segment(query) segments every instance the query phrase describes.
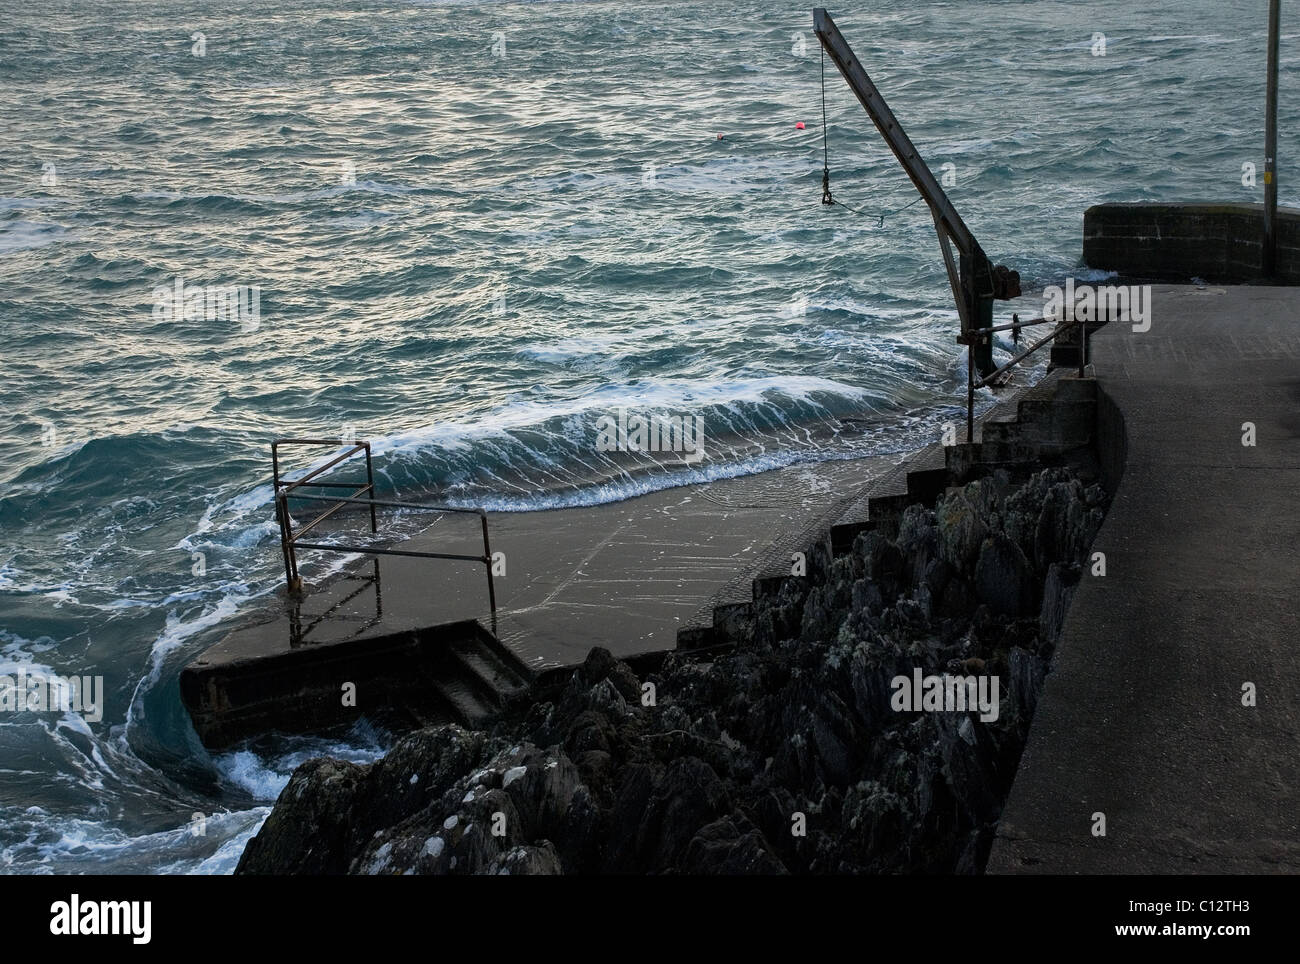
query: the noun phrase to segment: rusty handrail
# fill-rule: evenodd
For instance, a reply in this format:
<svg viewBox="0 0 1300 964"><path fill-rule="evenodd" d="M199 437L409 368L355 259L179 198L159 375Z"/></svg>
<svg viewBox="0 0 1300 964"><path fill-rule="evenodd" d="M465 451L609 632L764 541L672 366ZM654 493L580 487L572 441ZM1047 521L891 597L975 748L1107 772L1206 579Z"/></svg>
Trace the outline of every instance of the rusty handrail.
<svg viewBox="0 0 1300 964"><path fill-rule="evenodd" d="M1069 321L1037 341L1003 365L975 383L976 388L984 387L994 381L1000 375L1009 370L1025 358L1064 333L1081 324L1077 321Z"/></svg>
<svg viewBox="0 0 1300 964"><path fill-rule="evenodd" d="M481 508L466 508L443 505L374 499L372 452L369 441L353 442L340 439L295 439L277 439L272 442L273 490L287 584L292 593L303 588L296 557L297 548L371 555L387 555L478 562L485 564L493 633L497 631L497 612L492 560L486 511ZM479 515L483 544L483 555L456 554L302 541L301 537L348 504L364 505L369 508L372 534L377 533L376 507L381 507ZM293 481L282 480L280 473L279 450L280 445L348 445L347 451ZM319 475L361 451L365 453L367 479L366 483L328 482L312 481ZM330 507L295 531L288 506L289 498L298 500L330 503ZM301 487L324 488L353 488L353 492L346 496L313 495L294 491Z"/></svg>
<svg viewBox="0 0 1300 964"><path fill-rule="evenodd" d="M1018 318L1009 324L992 326L974 330L968 333L971 337L962 339L967 345L967 428L966 439L968 443L974 443L974 390L993 383L1030 355L1069 331L1076 329L1079 333L1079 354L1078 371L1079 377L1084 377L1086 366L1086 354L1087 332L1086 323L1077 319L1063 320L1044 317L1021 323ZM974 349L978 336L1006 330L1014 330L1018 338L1020 328L1055 322L1057 327L1004 364L977 381L974 377Z"/></svg>

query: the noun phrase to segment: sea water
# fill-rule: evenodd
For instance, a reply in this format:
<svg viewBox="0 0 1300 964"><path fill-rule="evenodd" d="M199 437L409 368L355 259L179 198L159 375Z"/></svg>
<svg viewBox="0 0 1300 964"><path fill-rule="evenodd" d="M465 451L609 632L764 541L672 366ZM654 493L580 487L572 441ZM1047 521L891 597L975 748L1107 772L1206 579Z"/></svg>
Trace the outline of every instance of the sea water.
<svg viewBox="0 0 1300 964"><path fill-rule="evenodd" d="M364 725L339 737L265 740L214 757L197 745L177 692L181 667L276 592L282 577L269 480L269 441L304 434L371 439L381 495L449 500L499 511L582 505L795 463L907 450L962 414L966 377L932 222L864 112L828 63L826 110L832 191L848 208L822 206L821 64L809 6L770 1L508 3L0 0L0 352L0 673L103 679L103 712L0 713L0 869L11 872L229 872L295 765L323 751L362 762L383 753L390 735ZM1261 199L1265 13L1258 3L1212 0L1022 3L877 0L830 10L989 255L1017 269L1031 294L1079 270L1083 209L1101 201ZM701 420L708 459L616 461L596 449L597 421L626 412ZM1296 154L1295 35L1282 37L1281 196L1295 199L1284 172Z"/></svg>

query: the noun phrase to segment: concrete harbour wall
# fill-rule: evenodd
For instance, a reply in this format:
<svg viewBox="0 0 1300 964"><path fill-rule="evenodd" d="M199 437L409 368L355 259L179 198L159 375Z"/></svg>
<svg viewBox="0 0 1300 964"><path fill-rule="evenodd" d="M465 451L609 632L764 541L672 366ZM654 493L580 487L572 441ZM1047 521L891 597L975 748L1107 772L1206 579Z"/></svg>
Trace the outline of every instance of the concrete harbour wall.
<svg viewBox="0 0 1300 964"><path fill-rule="evenodd" d="M1085 211L1083 261L1091 268L1117 271L1127 277L1186 283L1195 276L1219 285L1260 282L1263 239L1263 204L1237 203L1193 204L1112 203L1093 206ZM1300 209L1278 208L1277 283L1300 284Z"/></svg>

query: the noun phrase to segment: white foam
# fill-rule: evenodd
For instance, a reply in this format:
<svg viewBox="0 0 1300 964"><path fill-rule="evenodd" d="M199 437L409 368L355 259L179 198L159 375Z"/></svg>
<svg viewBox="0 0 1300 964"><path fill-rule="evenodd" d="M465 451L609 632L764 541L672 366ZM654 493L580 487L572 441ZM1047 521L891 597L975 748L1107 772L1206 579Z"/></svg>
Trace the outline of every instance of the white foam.
<svg viewBox="0 0 1300 964"><path fill-rule="evenodd" d="M476 416L473 422L442 422L425 428L403 431L371 441L375 456L414 451L433 444L445 448L465 447L471 440L502 434L510 430L532 427L552 419L589 415L592 425L597 417L621 407L629 410L660 411L687 414L708 406L734 406L740 403L771 402L773 396L815 405L814 394L822 393L849 399L869 398L870 390L819 376L767 376L742 379L695 380L691 379L660 379L651 384L606 384L575 399L541 402L515 401Z"/></svg>
<svg viewBox="0 0 1300 964"><path fill-rule="evenodd" d="M164 629L152 644L149 670L137 683L127 711L126 725L121 739L126 740L131 728L143 718L142 696L158 682L167 656L191 637L233 616L244 602L253 597L247 594L229 594L222 597L196 618L185 621L173 610L167 615Z"/></svg>
<svg viewBox="0 0 1300 964"><path fill-rule="evenodd" d="M270 756L260 755L246 748L213 756L213 765L229 782L241 788L257 801L272 801L278 798L297 768L307 760L319 757L329 757L359 764L371 763L385 754L388 748L387 737L362 721L352 728L346 739L337 740L315 737L286 738L281 751Z"/></svg>
<svg viewBox="0 0 1300 964"><path fill-rule="evenodd" d="M0 229L0 254L43 247L59 242L67 236L67 230L60 225L51 223L20 221L10 221Z"/></svg>
<svg viewBox="0 0 1300 964"><path fill-rule="evenodd" d="M0 821L12 835L0 850L0 869L27 874L84 873L232 874L249 838L257 832L272 808L257 807L246 810L217 812L206 816L203 835L194 834L188 812L178 827L133 835L105 822L32 808L19 812L9 809L0 814Z"/></svg>

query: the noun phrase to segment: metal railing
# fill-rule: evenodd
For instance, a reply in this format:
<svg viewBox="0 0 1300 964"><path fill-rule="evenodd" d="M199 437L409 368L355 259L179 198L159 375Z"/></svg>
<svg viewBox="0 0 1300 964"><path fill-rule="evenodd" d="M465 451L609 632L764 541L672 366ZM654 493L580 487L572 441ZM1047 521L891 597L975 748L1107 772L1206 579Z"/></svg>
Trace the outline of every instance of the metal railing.
<svg viewBox="0 0 1300 964"><path fill-rule="evenodd" d="M1042 318L1022 322L1014 314L1012 323L992 326L971 330L967 335L959 336L959 341L967 344L967 442L974 442L974 394L975 390L998 382L1014 367L1026 358L1066 333L1077 330L1079 335L1078 376L1084 378L1086 366L1087 322L1075 319L1061 320ZM1056 328L983 378L975 379L975 347L980 338L1001 331L1013 331L1013 337L1018 342L1021 329L1042 324L1057 324Z"/></svg>
<svg viewBox="0 0 1300 964"><path fill-rule="evenodd" d="M371 446L368 441L353 442L340 439L313 439L291 438L272 442L273 489L287 584L291 592L301 592L302 584L297 561L297 549L304 549L352 554L381 555L477 562L485 564L493 632L497 625L497 612L491 552L486 511L482 509L375 499ZM376 507L472 515L480 517L483 549L482 555L393 549L389 548L303 541L302 537L347 505L360 505L369 508L371 534L377 533ZM290 445L321 446L347 446L344 452L298 479L290 480L282 479L280 470L279 447ZM366 482L314 481L323 473L360 452L365 452ZM310 521L296 529L289 509L289 499L331 504ZM301 488L353 489L350 494L341 496L316 495L295 491Z"/></svg>

